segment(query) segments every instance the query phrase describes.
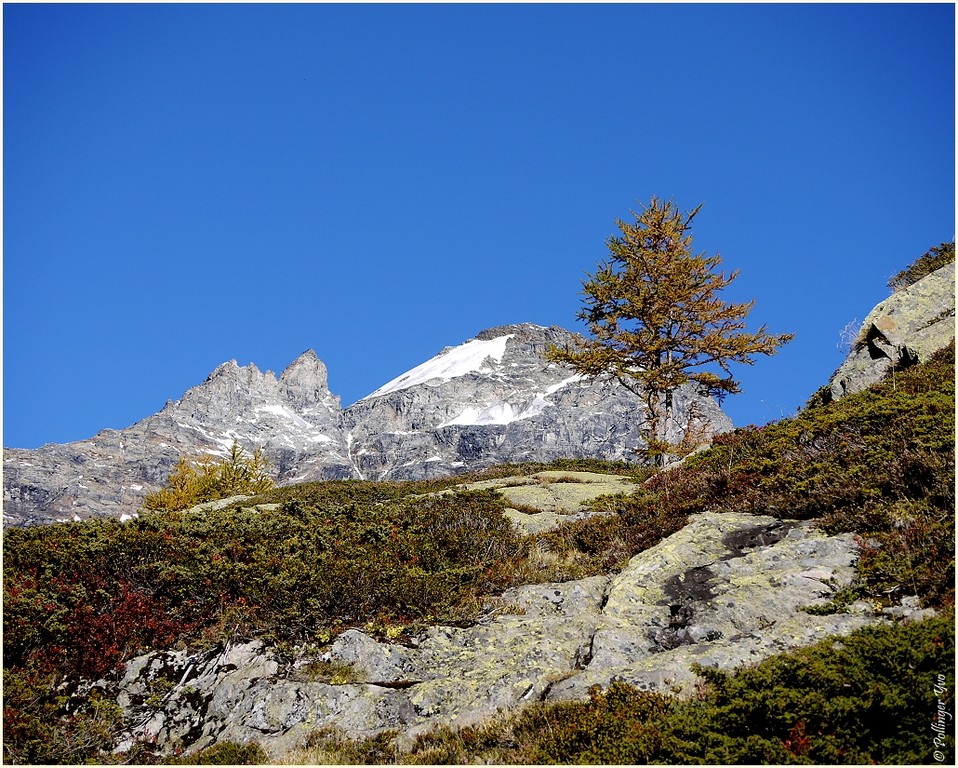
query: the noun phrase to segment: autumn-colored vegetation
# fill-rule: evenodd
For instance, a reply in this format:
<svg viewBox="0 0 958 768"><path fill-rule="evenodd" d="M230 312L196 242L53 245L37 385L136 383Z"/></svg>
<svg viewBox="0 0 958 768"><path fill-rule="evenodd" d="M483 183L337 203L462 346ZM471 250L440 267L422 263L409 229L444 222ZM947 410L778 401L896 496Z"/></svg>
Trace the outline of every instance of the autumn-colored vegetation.
<svg viewBox="0 0 958 768"><path fill-rule="evenodd" d="M268 463L261 447L249 455L235 440L225 458L218 458L208 454L195 459L181 457L162 489L147 496L144 502L145 509L152 511L174 511L186 509L204 502L227 498L236 495L254 495L264 493L273 488L274 482L269 473Z"/></svg>
<svg viewBox="0 0 958 768"><path fill-rule="evenodd" d="M740 390L730 371L731 363L752 363L756 355L771 355L792 338L792 334L770 334L764 326L753 332L747 331L745 319L755 302L726 302L720 294L738 277L738 271L720 272L721 256L693 252L691 226L702 206L684 215L675 203L653 197L641 213L633 213L634 222L616 221L621 234L607 239L608 258L583 285L583 307L577 316L588 325L591 337L562 348L550 347L546 358L569 365L581 375L613 379L642 398L645 407L644 436L647 456L664 465L667 454L683 454L695 446L676 446L669 443L673 414L673 393L683 385L694 384L699 393L720 398ZM695 435L696 426L690 413L685 438Z"/></svg>
<svg viewBox="0 0 958 768"><path fill-rule="evenodd" d="M945 242L933 247L914 262L889 280L888 286L894 290L899 290L909 286L931 273L955 260L955 242Z"/></svg>

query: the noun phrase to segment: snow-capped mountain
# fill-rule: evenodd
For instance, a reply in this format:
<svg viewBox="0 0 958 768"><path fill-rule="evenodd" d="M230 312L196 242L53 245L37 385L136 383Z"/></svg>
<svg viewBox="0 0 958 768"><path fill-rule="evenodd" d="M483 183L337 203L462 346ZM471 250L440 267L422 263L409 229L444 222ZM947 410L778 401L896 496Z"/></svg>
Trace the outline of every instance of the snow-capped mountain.
<svg viewBox="0 0 958 768"><path fill-rule="evenodd" d="M526 324L494 328L457 347L447 348L430 360L403 374L350 407L345 414L352 441L351 459L359 474L366 479L403 479L436 476L507 462L546 461L561 457L635 458L635 451L641 444L642 409L640 399L619 384L592 382L573 373L569 368L545 360L545 352L550 344L563 345L575 337L569 331ZM684 427L689 403L694 399L703 422L709 422L713 431L723 431L732 425L715 403L683 392L677 396L677 422Z"/></svg>
<svg viewBox="0 0 958 768"><path fill-rule="evenodd" d="M218 367L205 381L153 415L123 430L103 430L90 440L44 446L36 450L4 449L4 525L20 525L103 516L136 515L146 494L159 488L181 455L223 454L235 440L249 450L262 447L274 467L279 484L324 479L403 479L439 476L505 462L544 461L560 457L632 458L642 444L640 399L620 385L587 381L565 367L544 360L549 344L563 345L575 335L560 328L522 324L491 329L416 366L344 410L328 388L326 366L309 350L279 376L231 361ZM699 426L718 433L732 425L714 402L684 391L675 396L678 432L685 428L693 401Z"/></svg>

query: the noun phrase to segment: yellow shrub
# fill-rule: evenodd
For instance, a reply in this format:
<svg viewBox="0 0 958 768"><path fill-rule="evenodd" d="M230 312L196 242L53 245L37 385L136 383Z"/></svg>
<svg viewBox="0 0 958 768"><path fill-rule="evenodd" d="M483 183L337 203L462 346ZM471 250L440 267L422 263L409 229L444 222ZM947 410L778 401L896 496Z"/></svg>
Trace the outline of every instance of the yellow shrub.
<svg viewBox="0 0 958 768"><path fill-rule="evenodd" d="M249 455L234 441L228 455L221 460L209 455L194 460L184 457L180 458L174 470L167 479L164 488L147 496L144 503L145 509L153 511L173 511L186 509L200 503L237 495L255 495L267 492L275 485L268 473L268 462L260 447Z"/></svg>

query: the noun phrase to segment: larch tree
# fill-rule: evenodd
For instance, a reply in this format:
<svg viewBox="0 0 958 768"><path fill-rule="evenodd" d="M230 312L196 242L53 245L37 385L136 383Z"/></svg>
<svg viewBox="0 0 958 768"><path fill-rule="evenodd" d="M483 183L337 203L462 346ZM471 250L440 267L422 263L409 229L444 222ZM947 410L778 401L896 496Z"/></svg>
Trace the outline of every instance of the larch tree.
<svg viewBox="0 0 958 768"><path fill-rule="evenodd" d="M621 234L607 239L609 256L583 284L583 307L576 317L587 323L592 337L572 346L549 348L548 359L569 365L578 373L596 379L614 379L643 399L646 411L645 432L648 456L663 465L675 446L668 441L673 415L673 392L691 381L701 394L721 398L739 391L739 383L732 377L729 366L734 363L752 364L755 355L772 355L793 335L768 333L764 325L755 332L746 332L745 318L755 302L725 303L718 294L740 274L737 270L727 274L717 270L722 257L693 253L691 226L702 205L683 215L673 202L664 202L654 197L632 223L616 220Z"/></svg>

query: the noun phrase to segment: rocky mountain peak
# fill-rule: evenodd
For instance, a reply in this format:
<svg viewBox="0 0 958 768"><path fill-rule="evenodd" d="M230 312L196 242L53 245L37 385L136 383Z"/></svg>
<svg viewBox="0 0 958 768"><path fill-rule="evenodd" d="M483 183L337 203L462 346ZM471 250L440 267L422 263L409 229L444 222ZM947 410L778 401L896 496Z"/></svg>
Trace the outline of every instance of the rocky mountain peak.
<svg viewBox="0 0 958 768"><path fill-rule="evenodd" d="M557 332L561 335L569 335L568 331L554 326L550 328L530 323L523 323L519 324L504 325L484 330L478 333L475 338L479 340L490 340L508 335L519 341L525 341L542 338Z"/></svg>
<svg viewBox="0 0 958 768"><path fill-rule="evenodd" d="M352 461L362 479L406 479L438 476L499 463L549 460L561 457L635 459L643 443L644 408L640 399L617 383L586 380L567 367L546 361L545 354L550 344L561 345L577 337L569 331L526 323L489 328L459 345L446 348L429 360L402 374L347 409ZM676 393L677 439L681 439L692 412L701 414L706 431L721 432L731 428L731 422L711 399L701 398L690 389Z"/></svg>
<svg viewBox="0 0 958 768"><path fill-rule="evenodd" d="M334 400L338 405L339 399L330 392L328 386L328 372L326 366L310 348L292 362L280 375L279 388L283 396L296 406L308 408Z"/></svg>

